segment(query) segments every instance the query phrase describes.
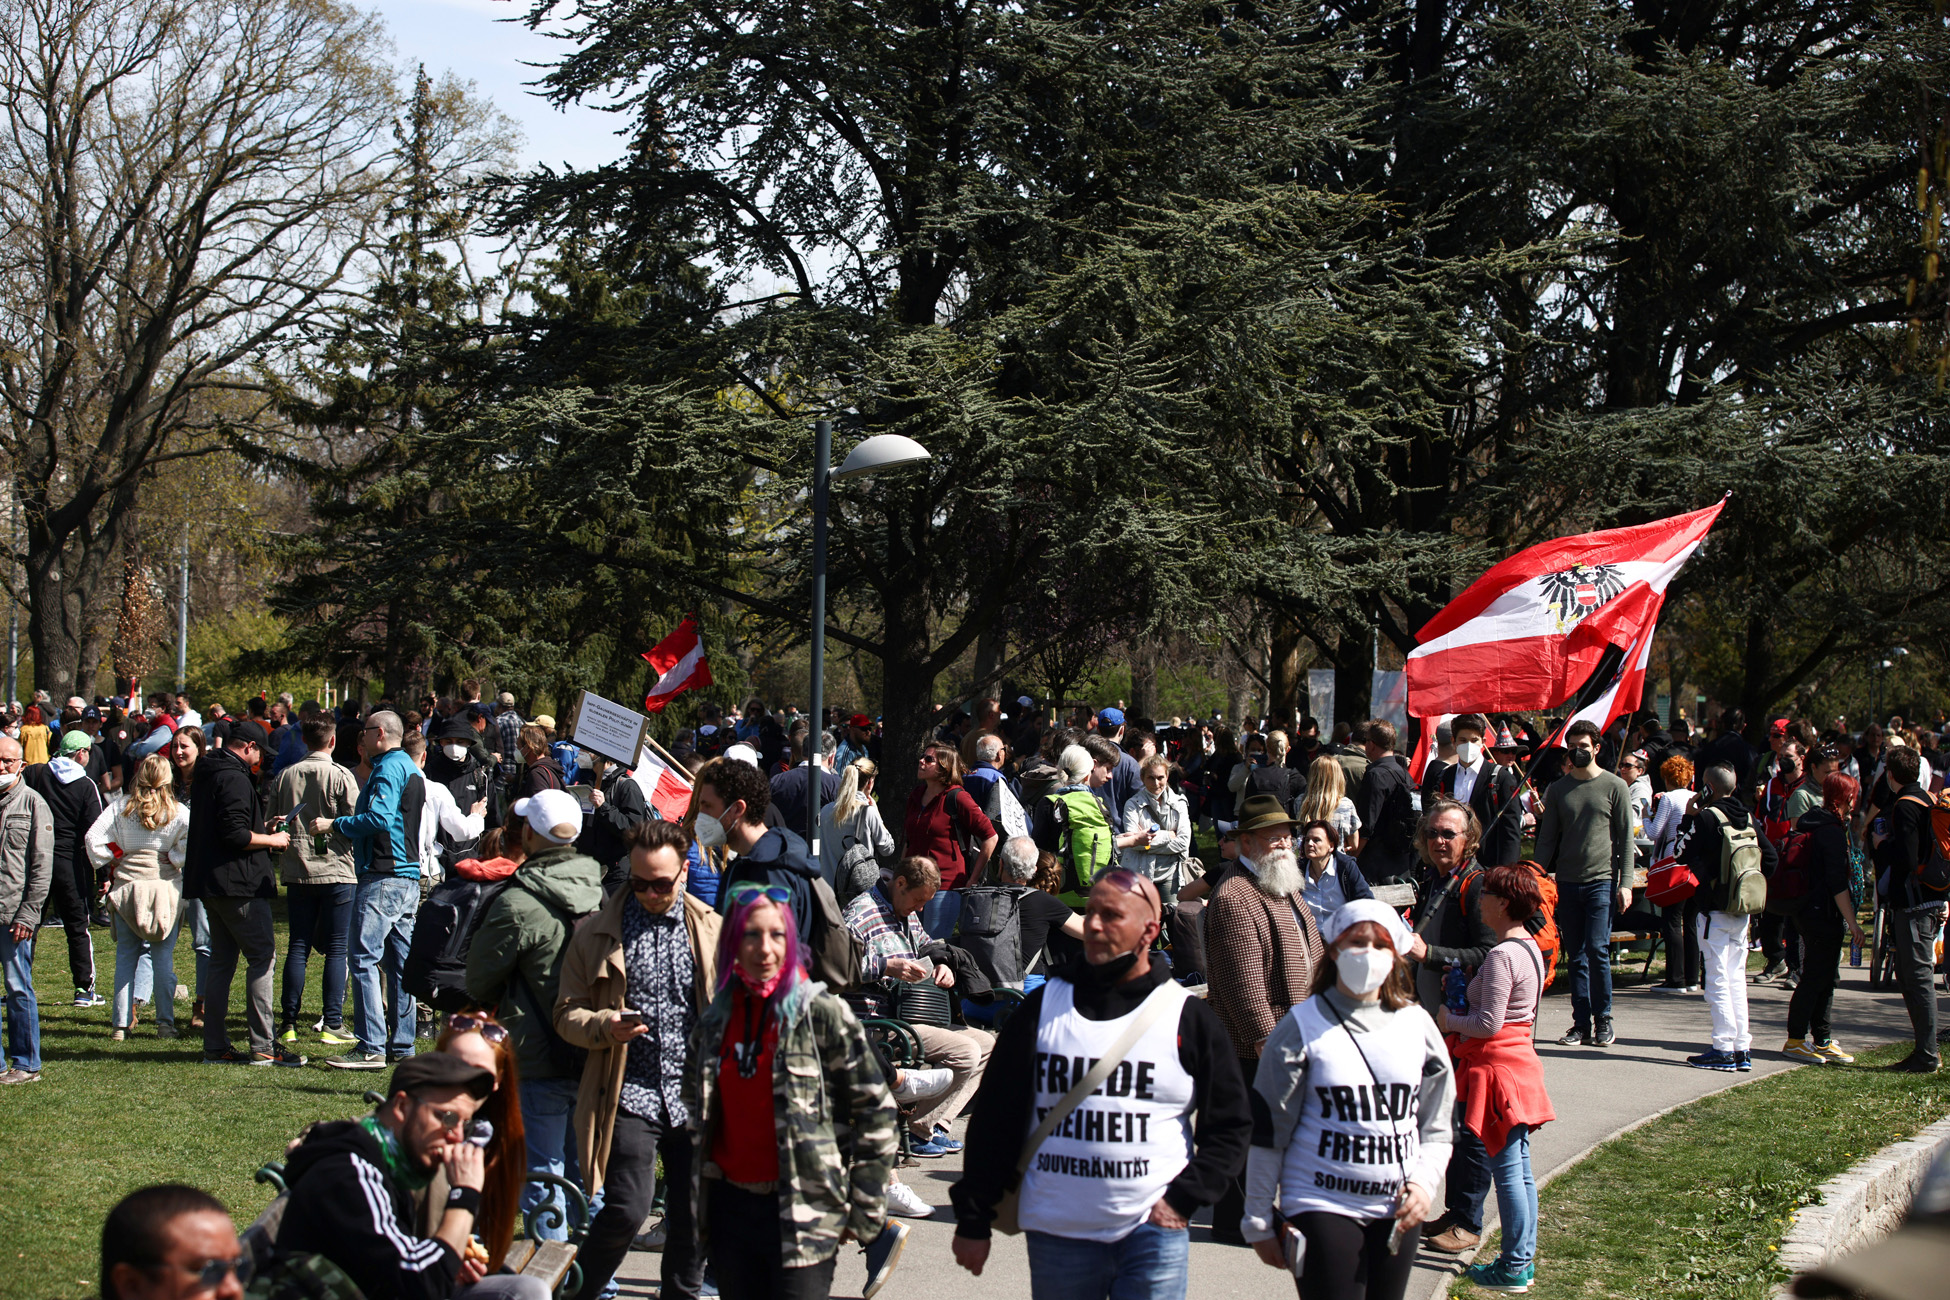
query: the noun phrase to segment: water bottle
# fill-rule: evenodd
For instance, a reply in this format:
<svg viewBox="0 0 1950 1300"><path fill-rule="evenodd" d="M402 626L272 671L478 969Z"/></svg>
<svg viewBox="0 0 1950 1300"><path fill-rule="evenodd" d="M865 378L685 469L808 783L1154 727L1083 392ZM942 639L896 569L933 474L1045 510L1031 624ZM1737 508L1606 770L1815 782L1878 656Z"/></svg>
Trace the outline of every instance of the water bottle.
<svg viewBox="0 0 1950 1300"><path fill-rule="evenodd" d="M1452 962L1447 965L1443 977L1444 1002L1450 1013L1460 1015L1468 1011L1467 995L1466 993L1468 980L1459 962Z"/></svg>

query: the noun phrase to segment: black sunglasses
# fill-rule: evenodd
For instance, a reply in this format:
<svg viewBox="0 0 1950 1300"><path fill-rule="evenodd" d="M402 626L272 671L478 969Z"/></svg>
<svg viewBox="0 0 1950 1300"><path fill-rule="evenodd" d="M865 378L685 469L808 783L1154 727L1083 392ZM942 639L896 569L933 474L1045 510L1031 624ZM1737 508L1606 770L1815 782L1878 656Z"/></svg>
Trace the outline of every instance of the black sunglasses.
<svg viewBox="0 0 1950 1300"><path fill-rule="evenodd" d="M630 884L633 892L638 894L649 893L661 896L674 892L678 882L676 877L654 880L632 876Z"/></svg>
<svg viewBox="0 0 1950 1300"><path fill-rule="evenodd" d="M478 1032L484 1040L495 1046L508 1039L508 1030L501 1024L483 1015L465 1014L453 1014L447 1020L448 1027L455 1032Z"/></svg>
<svg viewBox="0 0 1950 1300"><path fill-rule="evenodd" d="M240 1285L247 1286L254 1276L255 1262L252 1256L247 1252L232 1258L221 1258L209 1259L197 1266L175 1265L198 1278L198 1290L213 1292L221 1285L226 1275L234 1273Z"/></svg>

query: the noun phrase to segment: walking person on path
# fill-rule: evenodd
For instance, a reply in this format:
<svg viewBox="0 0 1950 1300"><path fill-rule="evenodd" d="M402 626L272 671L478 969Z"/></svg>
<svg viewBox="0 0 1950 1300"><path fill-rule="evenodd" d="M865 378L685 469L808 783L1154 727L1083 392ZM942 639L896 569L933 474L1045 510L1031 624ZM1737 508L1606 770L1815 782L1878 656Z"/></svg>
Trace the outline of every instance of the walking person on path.
<svg viewBox="0 0 1950 1300"><path fill-rule="evenodd" d="M897 1152L896 1111L881 1065L847 1004L807 974L787 888L779 884L731 883L716 955L717 991L692 1034L682 1099L694 1134L692 1178L700 1235L721 1293L739 1300L823 1300L830 1293L838 1250L846 1238L869 1244L869 1269L875 1280L892 1266L906 1235L905 1225L888 1225L886 1194Z"/></svg>
<svg viewBox="0 0 1950 1300"><path fill-rule="evenodd" d="M1321 965L1314 995L1285 1015L1266 1043L1251 1090L1253 1121L1243 1231L1263 1263L1289 1269L1298 1251L1297 1292L1305 1300L1401 1300L1412 1272L1421 1230L1448 1162L1455 1089L1448 1048L1414 994L1412 967L1403 954L1410 933L1398 913L1373 899L1347 903L1330 921L1329 960Z"/></svg>
<svg viewBox="0 0 1950 1300"><path fill-rule="evenodd" d="M1712 1043L1707 1051L1686 1059L1691 1067L1724 1071L1751 1070L1751 1034L1748 1010L1746 967L1748 912L1732 910L1736 863L1731 841L1736 834L1752 830L1764 875L1773 873L1775 858L1773 846L1756 828L1744 800L1738 796L1738 777L1729 764L1707 766L1702 776L1703 791L1691 817L1693 826L1681 859L1700 882L1694 897L1700 904L1699 930L1705 992L1712 1021Z"/></svg>
<svg viewBox="0 0 1950 1300"><path fill-rule="evenodd" d="M1005 1024L969 1124L963 1178L950 1189L958 1223L952 1247L956 1262L979 1277L989 1260L994 1210L1017 1179L1026 1140L1090 1069L1135 1028L1142 1031L1106 1080L1043 1141L1019 1183L1018 1221L1026 1230L1031 1300L1183 1300L1188 1287L1189 1218L1231 1184L1244 1155L1252 1121L1232 1045L1211 1009L1171 980L1169 970L1150 957L1163 917L1154 883L1126 868L1102 874L1088 895L1083 957L1059 968Z"/></svg>
<svg viewBox="0 0 1950 1300"><path fill-rule="evenodd" d="M1935 945L1944 928L1946 903L1926 896L1916 874L1931 854L1931 801L1919 782L1920 756L1914 748L1890 748L1884 763L1896 797L1886 808L1886 833L1874 846L1879 896L1888 902L1893 923L1896 971L1913 1029L1915 1046L1909 1057L1887 1068L1898 1072L1933 1073L1940 1067L1937 998L1934 982Z"/></svg>
<svg viewBox="0 0 1950 1300"><path fill-rule="evenodd" d="M1860 790L1856 780L1830 771L1822 783L1822 804L1802 814L1795 822L1793 835L1807 836L1808 888L1801 909L1790 918L1802 937L1803 975L1789 1002L1787 1040L1782 1051L1789 1057L1817 1064L1851 1064L1854 1059L1831 1038L1830 1013L1839 975L1844 927L1858 948L1867 947L1851 888L1852 875L1847 828Z"/></svg>
<svg viewBox="0 0 1950 1300"><path fill-rule="evenodd" d="M1530 1133L1555 1118L1534 1044L1535 1023L1543 990L1545 959L1525 923L1544 905L1536 874L1519 864L1486 871L1481 883L1481 918L1497 939L1466 988L1467 1011L1457 1014L1445 1007L1437 1013L1438 1028L1454 1036L1456 1080L1461 1122L1487 1152L1497 1194L1503 1244L1497 1259L1473 1264L1464 1275L1479 1287L1498 1292L1523 1292L1534 1281L1539 1199L1530 1158Z"/></svg>
<svg viewBox="0 0 1950 1300"><path fill-rule="evenodd" d="M681 1100L692 1030L714 995L720 919L715 911L684 889L689 841L674 823L643 820L626 831L627 888L617 891L591 921L575 932L564 958L555 1022L561 1038L588 1051L576 1107L577 1152L586 1190L604 1199L579 1253L586 1295L600 1295L624 1257L654 1200L660 1161L666 1199L661 1300L690 1300L700 1294L703 1269L696 1236L688 1113Z"/></svg>
<svg viewBox="0 0 1950 1300"><path fill-rule="evenodd" d="M1610 949L1611 919L1630 907L1635 851L1630 789L1622 779L1598 766L1597 753L1602 738L1598 727L1587 720L1571 724L1567 737L1570 771L1549 786L1536 838L1535 862L1556 879L1558 889L1557 924L1572 971L1573 1026L1557 1041L1564 1046L1585 1045L1608 1047L1614 1043Z"/></svg>

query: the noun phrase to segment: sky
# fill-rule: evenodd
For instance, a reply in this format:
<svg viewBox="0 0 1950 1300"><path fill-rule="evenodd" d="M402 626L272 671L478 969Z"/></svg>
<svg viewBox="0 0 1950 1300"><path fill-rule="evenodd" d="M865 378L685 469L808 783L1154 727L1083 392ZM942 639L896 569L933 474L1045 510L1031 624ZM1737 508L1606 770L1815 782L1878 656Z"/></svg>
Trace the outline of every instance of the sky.
<svg viewBox="0 0 1950 1300"><path fill-rule="evenodd" d="M524 138L518 160L524 165L568 163L583 169L610 161L622 148L614 132L624 122L613 115L578 107L560 111L534 96L525 84L541 76L541 69L525 65L552 63L568 46L512 21L526 12L526 0L368 0L387 25L402 65L423 62L436 80L444 70L476 83L476 93L493 101L497 108L520 125Z"/></svg>

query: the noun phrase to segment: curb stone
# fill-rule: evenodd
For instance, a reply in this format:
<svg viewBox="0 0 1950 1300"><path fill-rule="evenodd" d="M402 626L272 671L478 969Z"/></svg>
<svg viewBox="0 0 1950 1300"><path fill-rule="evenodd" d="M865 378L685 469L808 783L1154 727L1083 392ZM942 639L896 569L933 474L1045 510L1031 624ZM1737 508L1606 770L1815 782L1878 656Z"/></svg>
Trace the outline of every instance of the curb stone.
<svg viewBox="0 0 1950 1300"><path fill-rule="evenodd" d="M1886 1147L1820 1185L1818 1203L1800 1208L1780 1247L1779 1264L1796 1276L1888 1235L1900 1221L1934 1153L1950 1136L1950 1115L1918 1131L1913 1137ZM1775 1297L1788 1294L1785 1283L1774 1290Z"/></svg>

